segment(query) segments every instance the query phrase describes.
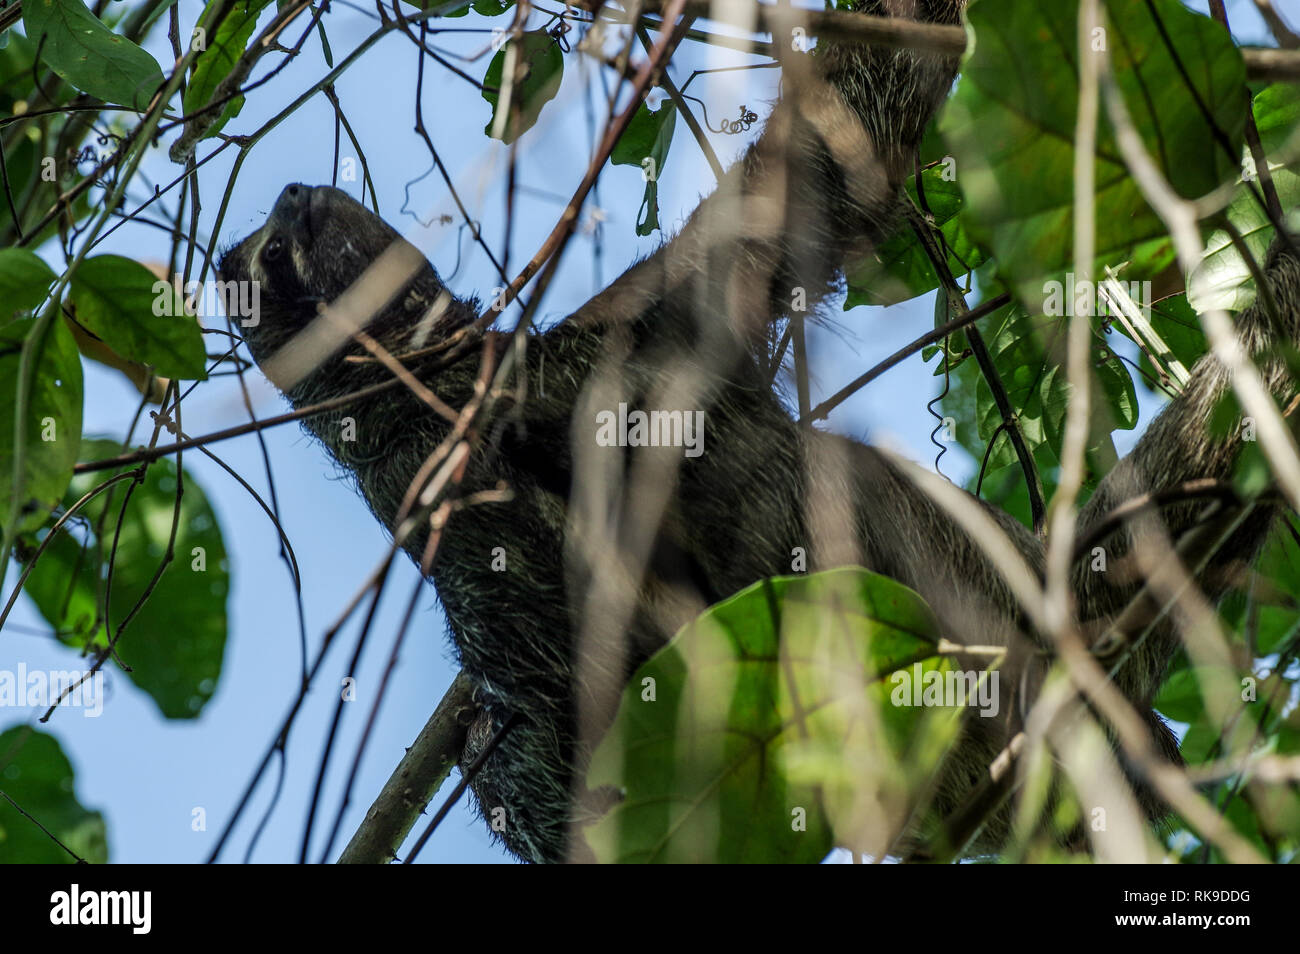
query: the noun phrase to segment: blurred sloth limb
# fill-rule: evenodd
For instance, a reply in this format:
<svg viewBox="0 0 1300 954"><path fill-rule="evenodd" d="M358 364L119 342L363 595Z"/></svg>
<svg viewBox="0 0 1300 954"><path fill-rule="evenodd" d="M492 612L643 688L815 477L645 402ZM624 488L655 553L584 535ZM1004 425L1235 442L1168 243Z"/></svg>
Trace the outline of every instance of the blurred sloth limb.
<svg viewBox="0 0 1300 954"><path fill-rule="evenodd" d="M480 712L467 732L460 765L481 764L471 784L480 809L514 855L533 861L583 860L587 849L577 828L606 806L582 785L586 761L610 721L628 675L704 608L764 577L789 574L794 551L807 552L809 571L857 563L920 592L948 638L967 647L1006 646L999 719L970 718L928 795L938 817L970 816L943 851L994 850L1010 836L1015 814L1000 794L971 807L1001 765L1006 779L1023 737L1086 745L1106 766L1095 775L1109 790L1124 774L1099 728L1031 717L1052 649L1065 654L1148 781L1157 776L1164 796L1184 797L1163 775L1179 763L1176 741L1149 703L1180 640L1160 591L1152 595L1141 573L1097 573L1075 558L1069 577L1076 621L1059 634L1043 614L1044 543L1017 520L883 451L794 422L771 385L783 329L838 290L844 257L869 253L900 222L900 191L926 126L956 76L956 56L822 41L816 57L782 56L785 92L759 138L672 240L545 334L487 334L475 339L499 373L490 389L475 362L438 350L480 326L478 302L453 296L430 265L387 224L336 189L288 185L265 225L222 257L221 278L261 282L261 319L244 332L253 357L298 408L399 379L407 382L353 406L313 415L304 422L357 484L375 514L434 581ZM1204 424L1230 380L1222 364L1211 355L1194 366L1187 386L1100 485L1078 516L1076 537L1104 545L1112 563L1142 568L1138 542L1160 534L1164 553L1226 505L1182 497L1119 521L1108 516L1127 502L1195 481L1230 482L1241 439L1210 437ZM597 415L621 407L704 412L704 452L692 458L676 447L603 447L595 438ZM1261 500L1245 509L1188 568L1209 602L1223 593L1227 574L1206 572L1253 559L1278 509ZM1266 280L1292 342L1300 339L1300 260L1280 241L1265 264ZM958 24L962 0L861 0L860 12ZM890 803L854 847L905 851L913 806ZM1117 795L1130 834L1165 809L1149 783ZM1088 642L1108 632L1141 606L1142 623L1105 646L1112 671L1101 687ZM1243 344L1254 355L1268 345L1267 321L1256 305L1239 320ZM1260 365L1275 394L1291 386L1280 359ZM1134 859L1150 839L1124 853L1111 838L1108 857ZM1052 710L1083 714L1070 692ZM459 504L505 489L489 503Z"/></svg>

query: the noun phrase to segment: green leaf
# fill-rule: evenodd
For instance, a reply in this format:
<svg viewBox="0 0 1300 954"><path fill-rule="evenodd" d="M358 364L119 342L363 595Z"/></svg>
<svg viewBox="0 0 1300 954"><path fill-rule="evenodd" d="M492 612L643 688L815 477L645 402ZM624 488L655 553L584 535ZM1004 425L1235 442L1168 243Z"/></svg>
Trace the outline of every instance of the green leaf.
<svg viewBox="0 0 1300 954"><path fill-rule="evenodd" d="M177 719L196 717L213 693L221 673L227 630L226 603L230 585L225 544L216 515L194 476L185 472L173 561L166 566L145 603L120 636L115 652L131 670L127 678L154 700L164 717ZM110 624L116 629L147 588L161 565L171 531L176 498L176 466L170 459L151 463L143 483L135 487L117 535L117 523L127 482L93 499L82 511L93 528L103 526L102 538L88 532L73 536L61 531L33 568L25 589L45 619L67 645L79 649L104 647L108 640L102 612L109 554L115 534L118 540L109 601ZM108 476L87 474L74 479L65 503L70 504ZM98 440L87 442L86 452L97 460L122 452L117 442Z"/></svg>
<svg viewBox="0 0 1300 954"><path fill-rule="evenodd" d="M642 102L611 154L612 164L637 166L642 169L645 186L636 228L636 235L647 236L659 227L657 193L658 183L663 171L675 128L677 112L675 103L666 102L656 111L652 111Z"/></svg>
<svg viewBox="0 0 1300 954"><path fill-rule="evenodd" d="M1261 698L1248 703L1242 700L1242 674L1228 667L1184 665L1175 667L1162 684L1153 703L1154 707L1169 719L1190 724L1182 753L1190 764L1232 751L1245 752L1257 745L1260 737L1260 722L1266 708Z"/></svg>
<svg viewBox="0 0 1300 954"><path fill-rule="evenodd" d="M1035 311L1044 297L1044 282L1062 279L1073 267L1073 166L1078 94L1077 0L1002 0L972 4L967 15L975 40L963 64L961 79L940 120L940 129L956 159L958 179L967 200L962 216L975 239L990 250L1017 296ZM1149 153L1180 196L1196 199L1237 175L1241 152L1246 76L1241 54L1221 25L1186 9L1176 0L1105 0L1108 24L1103 37L1124 102ZM1172 247L1161 219L1147 205L1123 161L1103 109L1099 122L1095 172L1096 256L1094 275L1104 275L1102 266L1126 263L1126 281L1150 279L1172 261ZM1215 125L1227 139L1227 151L1217 144ZM1196 95L1186 87L1179 63L1191 79ZM1164 43L1167 34L1178 56L1177 63ZM1215 123L1206 122L1198 98Z"/></svg>
<svg viewBox="0 0 1300 954"><path fill-rule="evenodd" d="M611 152L612 164L637 166L643 169L647 178L657 180L662 174L675 129L677 114L676 104L666 100L658 110L652 111L645 102L641 104Z"/></svg>
<svg viewBox="0 0 1300 954"><path fill-rule="evenodd" d="M15 31L5 31L4 36L14 42L0 50L0 100L9 105L16 99L23 98L33 90L32 66L35 61L35 46L32 41Z"/></svg>
<svg viewBox="0 0 1300 954"><path fill-rule="evenodd" d="M658 182L654 180L646 180L641 207L638 211L638 216L634 232L639 236L649 236L656 230L660 228L657 195Z"/></svg>
<svg viewBox="0 0 1300 954"><path fill-rule="evenodd" d="M57 277L45 262L32 252L25 249L9 248L0 250L0 301L9 312L0 316L0 323L7 322L19 313L33 310L45 299L50 285Z"/></svg>
<svg viewBox="0 0 1300 954"><path fill-rule="evenodd" d="M334 67L334 60L331 47L325 29L323 19L318 19L316 26L318 35L321 43L322 55L327 67L331 69Z"/></svg>
<svg viewBox="0 0 1300 954"><path fill-rule="evenodd" d="M763 580L706 612L636 672L626 689L617 718L595 753L586 781L591 789L613 786L625 798L585 834L599 860L629 862L818 862L835 843L837 834L850 838L881 804L899 805L935 771L960 722L959 709L913 705L903 686L910 677L948 670L933 615L914 592L893 581L856 567L808 576Z"/></svg>
<svg viewBox="0 0 1300 954"><path fill-rule="evenodd" d="M888 305L909 300L939 287L939 278L930 259L910 225L904 222L874 252L871 258L850 265L846 272L848 287L845 310L858 305ZM958 215L962 207L962 194L953 174L951 165L946 163L922 171L922 181L926 202L944 238L948 251L948 265L954 277L959 279L984 262L986 257L982 249L974 243ZM919 208L919 195L913 178L907 181L907 190Z"/></svg>
<svg viewBox="0 0 1300 954"><path fill-rule="evenodd" d="M1245 441L1233 466L1232 483L1234 488L1243 499L1252 499L1263 493L1273 485L1274 479L1272 468L1257 441Z"/></svg>
<svg viewBox="0 0 1300 954"><path fill-rule="evenodd" d="M20 364L24 348L36 348L30 396L27 407L23 450L22 512L17 529L19 533L39 526L60 500L72 476L79 451L82 427L83 385L81 362L71 331L60 317L49 324L41 342L24 343L36 320L30 317L0 327L0 499L6 509L0 512L0 519L8 520L8 502L14 498L15 424Z"/></svg>
<svg viewBox="0 0 1300 954"><path fill-rule="evenodd" d="M1013 308L988 345L992 359L1028 449L1032 451L1045 445L1058 461L1064 434L1064 425L1071 392L1061 363L1067 324L1060 318L1044 316L1028 317L1022 309ZM1122 360L1094 338L1093 381L1094 393L1092 430L1088 446L1089 453L1106 455L1111 429L1132 429L1138 421L1138 405L1132 378ZM980 438L986 441L993 439L1003 420L985 377L978 378L976 395ZM1018 462L1013 446L1005 434L1000 434L988 459L990 471Z"/></svg>
<svg viewBox="0 0 1300 954"><path fill-rule="evenodd" d="M163 75L157 62L144 50L124 37L115 34L79 0L25 0L23 7L24 27L29 39L43 38L40 55L43 63L78 89L107 102L143 109L163 83Z"/></svg>
<svg viewBox="0 0 1300 954"><path fill-rule="evenodd" d="M991 341L989 350L1027 446L1032 450L1043 444L1059 446L1068 404L1069 393L1061 365L1048 359L1048 352L1055 349L1063 339L1065 328L1060 320L1039 318L1036 322L1020 311ZM979 436L986 441L993 440L1003 420L987 381L982 375L977 382L977 402L979 413ZM1017 460L1011 441L1002 433L988 459L988 468L994 469L1013 463Z"/></svg>
<svg viewBox="0 0 1300 954"><path fill-rule="evenodd" d="M1210 760L1216 750L1219 740L1218 732L1208 724L1198 723L1190 726L1183 738L1180 745L1180 753L1187 764L1196 765Z"/></svg>
<svg viewBox="0 0 1300 954"><path fill-rule="evenodd" d="M1151 322L1172 355L1189 371L1199 359L1208 352L1208 345L1197 314L1191 307L1185 295L1180 294L1151 305ZM1142 350L1138 366L1149 375L1158 375L1145 350Z"/></svg>
<svg viewBox="0 0 1300 954"><path fill-rule="evenodd" d="M1202 699L1196 668L1185 668L1173 672L1161 687L1153 703L1154 707L1169 719L1190 724L1201 720L1205 717L1204 704Z"/></svg>
<svg viewBox="0 0 1300 954"><path fill-rule="evenodd" d="M51 834L80 858L92 863L108 863L107 826L101 813L87 809L75 797L75 772L54 736L23 726L17 726L0 733L0 788L31 817L25 817L6 799L0 799L0 864L74 864L77 860L50 838ZM51 833L46 835L35 822Z"/></svg>
<svg viewBox="0 0 1300 954"><path fill-rule="evenodd" d="M117 255L102 255L83 260L72 277L71 291L78 322L123 357L153 366L159 375L172 378L201 379L206 378L206 353L197 321L185 313L170 283L156 278L148 269L133 260Z"/></svg>
<svg viewBox="0 0 1300 954"><path fill-rule="evenodd" d="M45 157L39 155L36 143L25 137L15 139L13 145L5 144L5 161L16 208L23 217L22 202L33 182L38 160ZM13 230L13 216L8 201L0 201L0 226L7 230ZM31 213L22 219L24 224L31 222ZM0 314L0 319L7 319L7 314ZM44 183L46 187L54 184Z"/></svg>
<svg viewBox="0 0 1300 954"><path fill-rule="evenodd" d="M1296 209L1300 204L1300 90L1293 85L1280 83L1265 88L1253 100L1253 110L1271 176L1284 212ZM1188 279L1188 296L1196 312L1202 313L1216 308L1241 312L1254 302L1256 291L1254 279L1247 264L1226 230L1216 230L1211 235L1201 262ZM1263 267L1275 233L1272 223L1244 181L1239 187L1237 195L1224 214L1240 233L1253 258ZM1254 172L1251 184L1258 190L1261 186L1252 156L1245 168Z"/></svg>
<svg viewBox="0 0 1300 954"><path fill-rule="evenodd" d="M1257 655L1287 652L1300 637L1300 544L1285 525L1275 525L1266 542L1256 565L1257 581L1251 588L1251 597L1255 611L1255 633L1254 648ZM1230 600L1226 600L1222 612L1234 630L1241 629L1244 622L1244 600ZM1245 447L1254 447L1256 443L1249 443Z"/></svg>
<svg viewBox="0 0 1300 954"><path fill-rule="evenodd" d="M184 96L184 113L188 115L208 104L212 99L221 81L227 77L244 52L262 11L269 5L270 0L246 0L236 5L218 27L207 48L197 57L192 75ZM219 119L211 126L206 135L213 136L232 118L242 110L244 96L236 96L223 106ZM224 0L210 0L208 8L220 3Z"/></svg>
<svg viewBox="0 0 1300 954"><path fill-rule="evenodd" d="M482 96L493 107L492 116L485 128L485 134L509 144L534 125L541 110L557 93L563 76L563 55L556 41L543 30L524 32L520 38L509 40L493 57L486 72ZM510 78L514 85L509 107L510 116L502 116L499 91L505 90L504 72L507 58L513 50L511 62L517 66L512 69ZM516 65L522 61L522 68Z"/></svg>
<svg viewBox="0 0 1300 954"><path fill-rule="evenodd" d="M1135 387L1132 377L1123 361L1106 347L1094 348L1096 357L1093 364L1095 386L1099 386L1100 395L1106 400L1100 403L1099 409L1110 413L1110 418L1105 422L1107 431L1114 429L1131 430L1137 426L1139 410Z"/></svg>

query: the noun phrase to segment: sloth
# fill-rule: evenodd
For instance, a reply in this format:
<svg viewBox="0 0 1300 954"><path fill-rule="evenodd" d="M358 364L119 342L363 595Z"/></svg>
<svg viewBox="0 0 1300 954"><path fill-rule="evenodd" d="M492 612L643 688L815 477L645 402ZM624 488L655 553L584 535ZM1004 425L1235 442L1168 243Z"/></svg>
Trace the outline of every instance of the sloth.
<svg viewBox="0 0 1300 954"><path fill-rule="evenodd" d="M926 599L947 639L966 646L1008 646L1010 661L1031 658L1049 642L1030 626L984 548L912 479L915 466L871 446L798 423L773 387L768 355L802 300L813 311L841 285L845 257L868 253L900 224L901 184L912 169L925 127L951 88L959 62L955 57L822 40L816 54L787 67L783 93L759 137L672 239L545 333L473 335L480 304L448 290L433 267L383 220L334 187L288 184L262 227L222 254L220 280L259 283L258 320L242 329L253 357L294 406L305 407L363 391L367 396L304 417L304 425L354 479L377 519L394 533L432 476L425 462L448 440L471 448L441 465L456 471L452 506L426 510L401 543L436 586L459 662L474 686L478 715L467 736L462 770L484 753L470 784L483 814L505 809L501 840L521 860L552 862L586 858L578 827L603 807L583 786L584 769L631 673L701 611L758 580L791 572L791 553L806 552L809 570L855 563L906 585ZM1208 355L1134 448L1100 483L1078 516L1078 537L1105 545L1113 564L1132 551L1139 527L1177 539L1200 522L1206 505L1184 500L1163 507L1144 524L1109 517L1123 503L1198 479L1228 480L1240 450L1240 437L1210 435L1205 424L1229 383L1224 366ZM702 452L691 456L680 448L602 446L596 424L621 407L703 412ZM1144 716L1158 752L1176 762L1178 743L1150 704L1179 639L1163 622L1127 653L1112 678ZM969 719L932 797L939 813L961 805L1010 738L1012 719ZM1077 617L1084 632L1102 633L1143 589L1141 575L1095 572L1080 558L1071 572ZM1278 243L1264 271L1287 335L1299 341L1300 263L1289 243ZM1276 515L1274 504L1252 508L1217 549L1216 566L1254 557ZM965 0L859 0L858 10L945 24L959 24ZM1044 574L1044 542L1015 518L972 497L1036 573ZM455 412L483 399L480 359L511 366L488 409L467 430ZM1257 305L1239 318L1243 343L1252 355L1266 351L1271 326ZM1289 386L1283 363L1264 357L1260 364L1276 394ZM1007 712L1024 711L1014 677L1001 681ZM1008 830L1005 811L990 820L982 837L994 845ZM1198 579L1211 599L1222 595L1224 573ZM468 340L477 344L457 357L438 345ZM1154 817L1161 809L1139 784L1143 805ZM396 361L405 384L391 388Z"/></svg>

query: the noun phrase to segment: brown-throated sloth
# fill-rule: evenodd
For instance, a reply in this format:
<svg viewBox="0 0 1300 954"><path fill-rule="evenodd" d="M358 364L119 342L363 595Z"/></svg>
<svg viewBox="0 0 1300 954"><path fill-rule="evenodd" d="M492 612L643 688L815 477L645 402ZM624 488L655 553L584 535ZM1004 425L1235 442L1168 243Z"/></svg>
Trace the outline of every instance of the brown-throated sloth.
<svg viewBox="0 0 1300 954"><path fill-rule="evenodd" d="M473 679L481 708L462 765L512 716L513 724L472 783L481 811L505 808L504 842L518 857L544 862L581 856L571 824L586 811L581 772L629 673L706 606L761 578L790 572L792 551L804 548L812 569L856 562L916 589L933 608L948 638L967 645L1034 643L1009 591L980 546L907 477L906 464L857 442L796 425L755 357L799 296L813 306L837 285L845 254L868 250L896 224L900 190L925 126L955 79L957 58L823 41L814 57L800 58L762 135L673 239L556 327L531 336L503 397L483 421L458 486L459 498L505 486L508 496L454 508L442 529L431 570L464 671ZM476 303L452 297L432 268L389 225L335 188L286 186L265 225L222 256L221 279L260 282L259 323L243 330L252 354L295 405L304 406L388 381L393 373L348 335L320 334L319 306L348 314L448 407L459 410L473 398L480 351L452 363L427 348L472 323ZM391 528L417 471L453 427L429 402L404 385L303 421L356 482L378 519ZM1228 383L1220 363L1208 356L1130 454L1107 476L1079 515L1082 536L1123 501L1196 478L1229 478L1239 441L1208 437L1204 422ZM704 410L704 452L597 447L595 415L624 403L631 408ZM1146 714L1161 750L1177 759L1175 740L1149 705L1177 642L1167 625L1140 643L1114 678ZM971 719L935 799L940 812L958 805L1008 739L1005 720ZM1079 617L1085 626L1110 620L1140 592L1140 579L1092 571L1081 561L1073 572ZM1300 262L1276 248L1266 266L1275 301L1294 340L1300 309ZM860 11L958 24L964 0L861 0ZM1255 554L1274 514L1258 507L1219 551L1220 562ZM1035 571L1042 573L1044 544L1015 519L987 507ZM1174 538L1194 524L1203 508L1185 503L1164 509L1163 523ZM1246 345L1255 352L1266 344L1266 320L1254 307L1240 318ZM1105 541L1113 558L1129 551L1131 531L1122 525ZM428 525L405 541L418 561L429 538ZM1264 366L1276 391L1287 378L1279 361ZM488 336L501 357L511 339ZM1003 817L990 823L989 838L1006 828Z"/></svg>

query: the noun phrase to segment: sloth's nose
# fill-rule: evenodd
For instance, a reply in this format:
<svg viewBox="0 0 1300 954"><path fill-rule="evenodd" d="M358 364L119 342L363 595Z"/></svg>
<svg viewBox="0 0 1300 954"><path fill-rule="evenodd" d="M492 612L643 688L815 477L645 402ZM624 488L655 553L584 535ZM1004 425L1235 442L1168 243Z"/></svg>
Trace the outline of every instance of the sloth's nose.
<svg viewBox="0 0 1300 954"><path fill-rule="evenodd" d="M287 186L283 189L276 203L274 212L292 215L305 209L309 205L312 188L298 183L294 183Z"/></svg>
<svg viewBox="0 0 1300 954"><path fill-rule="evenodd" d="M283 189L272 211L271 219L279 226L295 229L304 228L310 233L310 209L313 188L299 183L293 183Z"/></svg>

